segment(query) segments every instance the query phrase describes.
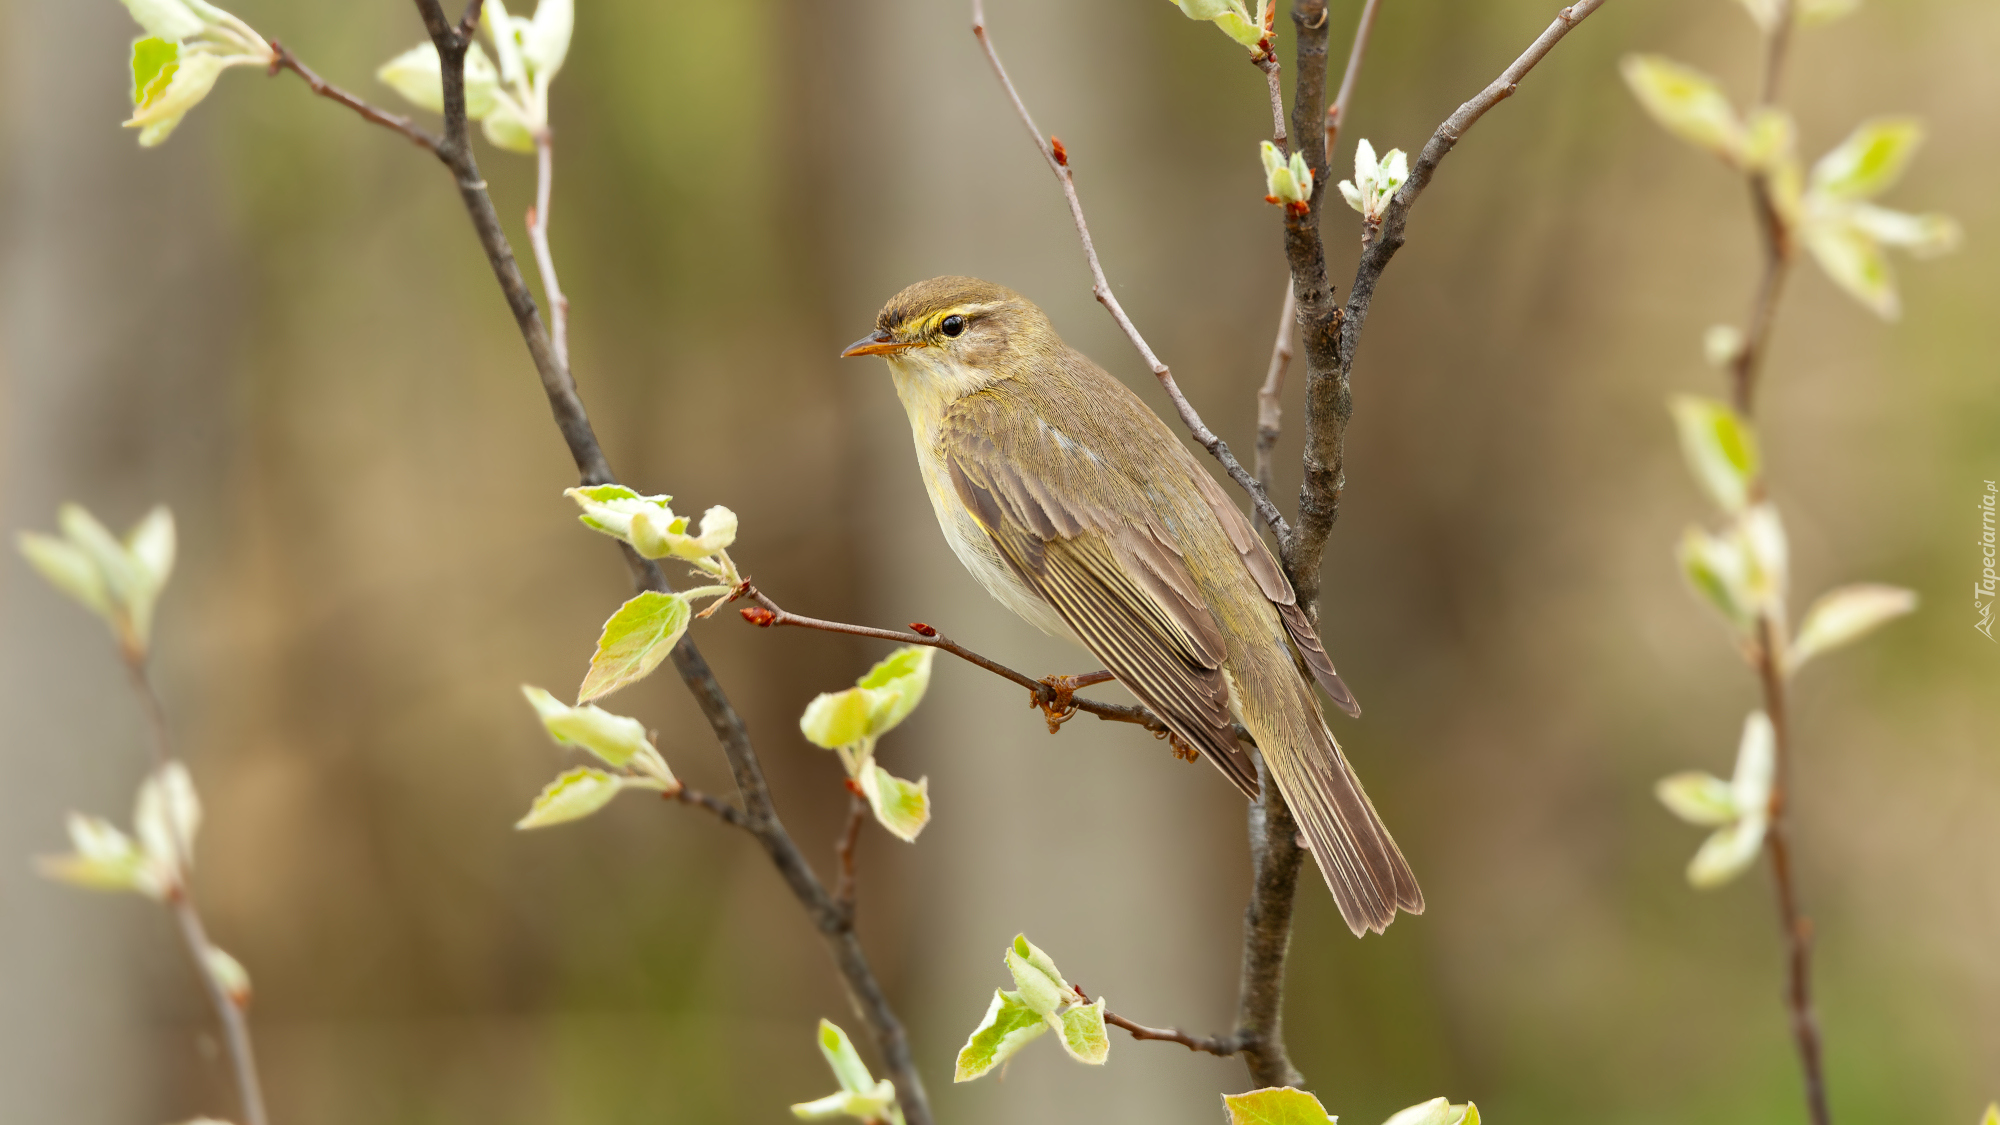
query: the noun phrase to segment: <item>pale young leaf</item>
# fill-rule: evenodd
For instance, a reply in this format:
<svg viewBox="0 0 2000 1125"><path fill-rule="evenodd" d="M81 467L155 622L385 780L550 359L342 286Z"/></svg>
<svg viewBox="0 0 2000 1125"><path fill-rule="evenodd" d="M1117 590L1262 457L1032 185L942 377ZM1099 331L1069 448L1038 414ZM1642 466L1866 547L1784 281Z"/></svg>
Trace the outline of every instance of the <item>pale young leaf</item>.
<svg viewBox="0 0 2000 1125"><path fill-rule="evenodd" d="M1873 235L1851 221L1846 214L1837 212L1831 215L1815 217L1802 226L1800 233L1807 249L1832 281L1886 321L1900 317L1900 303L1893 272L1881 245Z"/></svg>
<svg viewBox="0 0 2000 1125"><path fill-rule="evenodd" d="M1789 652L1789 667L1794 670L1816 655L1849 644L1894 618L1913 612L1917 605L1917 595L1911 590L1885 585L1864 583L1839 587L1821 596L1806 612Z"/></svg>
<svg viewBox="0 0 2000 1125"><path fill-rule="evenodd" d="M1705 841L1689 864L1686 874L1689 884L1698 889L1711 889L1730 882L1750 866L1760 853L1766 828L1765 818L1759 816L1744 818L1715 832Z"/></svg>
<svg viewBox="0 0 2000 1125"><path fill-rule="evenodd" d="M524 29L522 36L522 53L525 60L544 84L555 76L563 64L572 39L574 17L573 0L540 0L532 19Z"/></svg>
<svg viewBox="0 0 2000 1125"><path fill-rule="evenodd" d="M1754 611L1763 613L1775 622L1783 622L1789 577L1789 548L1782 522L1774 503L1764 502L1749 506L1739 515L1734 534L1742 546L1742 556L1747 563L1744 590Z"/></svg>
<svg viewBox="0 0 2000 1125"><path fill-rule="evenodd" d="M1742 5L1759 29L1767 35L1778 25L1780 14L1780 0L1741 0Z"/></svg>
<svg viewBox="0 0 2000 1125"><path fill-rule="evenodd" d="M1775 773L1775 728L1766 714L1761 710L1751 712L1746 718L1732 780L1733 801L1741 816L1748 818L1766 816Z"/></svg>
<svg viewBox="0 0 2000 1125"><path fill-rule="evenodd" d="M1918 258L1935 257L1955 251L1962 238L1962 228L1951 216L1935 213L1911 214L1864 203L1855 203L1843 209L1843 218L1855 229L1873 238L1882 245L1905 249Z"/></svg>
<svg viewBox="0 0 2000 1125"><path fill-rule="evenodd" d="M70 542L40 533L24 532L17 537L17 545L22 555L49 583L109 623L113 612L111 597L101 570L87 554Z"/></svg>
<svg viewBox="0 0 2000 1125"><path fill-rule="evenodd" d="M164 85L156 79L145 91L144 100L135 105L132 116L123 123L125 127L140 129L139 143L141 147L153 147L165 141L187 113L210 93L220 75L231 64L223 57L203 52L183 52L169 75L163 70L161 76L168 78Z"/></svg>
<svg viewBox="0 0 2000 1125"><path fill-rule="evenodd" d="M168 761L148 776L141 786L135 803L134 826L142 848L151 863L177 882L182 871L192 866L195 839L201 822L200 804L187 768L178 761Z"/></svg>
<svg viewBox="0 0 2000 1125"><path fill-rule="evenodd" d="M606 622L577 700L580 705L601 697L648 676L662 662L687 628L691 614L686 601L680 596L648 590L630 599Z"/></svg>
<svg viewBox="0 0 2000 1125"><path fill-rule="evenodd" d="M1384 1125L1447 1125L1453 1114L1453 1108L1447 1098L1439 1097L1402 1109L1388 1118Z"/></svg>
<svg viewBox="0 0 2000 1125"><path fill-rule="evenodd" d="M501 149L522 154L532 154L535 150L534 130L511 104L502 102L481 120L482 133L490 143Z"/></svg>
<svg viewBox="0 0 2000 1125"><path fill-rule="evenodd" d="M1728 368L1740 359L1745 343L1742 331L1733 325L1718 324L1710 326L1703 334L1703 354L1711 365L1717 368Z"/></svg>
<svg viewBox="0 0 2000 1125"><path fill-rule="evenodd" d="M153 508L127 535L125 547L142 586L155 594L165 586L172 573L176 552L176 530L171 510L162 505Z"/></svg>
<svg viewBox="0 0 2000 1125"><path fill-rule="evenodd" d="M377 70L376 77L413 104L435 113L443 113L442 67L434 44L423 43L392 59ZM464 65L466 110L469 119L480 120L492 113L498 102L499 92L498 74L490 58L476 42L469 46Z"/></svg>
<svg viewBox="0 0 2000 1125"><path fill-rule="evenodd" d="M66 855L38 857L37 868L43 876L93 890L139 893L157 900L164 899L170 888L170 877L154 866L140 846L115 826L103 819L71 812L66 825L75 851Z"/></svg>
<svg viewBox="0 0 2000 1125"><path fill-rule="evenodd" d="M203 966L222 992L238 1010L247 1008L252 997L251 981L248 972L237 959L220 948L211 944L203 950Z"/></svg>
<svg viewBox="0 0 2000 1125"><path fill-rule="evenodd" d="M1691 771L1676 774L1662 779L1655 786L1655 795L1673 814L1687 823L1702 827L1717 827L1738 819L1739 812L1730 783L1705 772Z"/></svg>
<svg viewBox="0 0 2000 1125"><path fill-rule="evenodd" d="M635 719L606 712L593 705L569 707L541 688L522 685L523 694L537 713L547 731L558 743L583 749L615 768L633 768L663 782L673 783L672 774L647 736L645 726Z"/></svg>
<svg viewBox="0 0 2000 1125"><path fill-rule="evenodd" d="M1841 143L1815 163L1808 178L1808 194L1824 200L1849 201L1870 199L1889 188L1901 177L1925 136L1921 121L1905 117L1883 117L1864 121Z"/></svg>
<svg viewBox="0 0 2000 1125"><path fill-rule="evenodd" d="M1733 513L1743 510L1760 467L1755 433L1730 405L1714 399L1679 394L1668 400L1685 460L1697 481L1722 510Z"/></svg>
<svg viewBox="0 0 2000 1125"><path fill-rule="evenodd" d="M528 813L514 826L518 829L540 828L584 818L601 809L615 797L622 785L618 778L601 770L588 767L577 767L561 774L544 788L534 801Z"/></svg>
<svg viewBox="0 0 2000 1125"><path fill-rule="evenodd" d="M1018 934L1012 945L1013 951L1054 982L1063 993L1070 993L1072 989L1049 955L1025 938L1025 934Z"/></svg>
<svg viewBox="0 0 2000 1125"><path fill-rule="evenodd" d="M1225 1107L1229 1114L1230 1125L1333 1125L1338 1120L1327 1113L1316 1097L1305 1091L1288 1087L1272 1087L1235 1095L1222 1095Z"/></svg>
<svg viewBox="0 0 2000 1125"><path fill-rule="evenodd" d="M1213 22L1228 36L1247 48L1256 49L1263 36L1262 19L1252 16L1241 0L1173 0L1189 18ZM1259 13L1263 12L1265 5L1260 3Z"/></svg>
<svg viewBox="0 0 2000 1125"><path fill-rule="evenodd" d="M892 834L907 842L913 842L930 820L931 812L928 796L928 778L923 778L914 783L895 777L871 761L864 766L858 780L878 822Z"/></svg>
<svg viewBox="0 0 2000 1125"><path fill-rule="evenodd" d="M171 42L187 39L200 34L204 29L206 22L181 0L124 0L125 5L135 20L151 36Z"/></svg>
<svg viewBox="0 0 2000 1125"><path fill-rule="evenodd" d="M1741 546L1734 537L1716 537L1698 527L1690 526L1685 531L1675 553L1684 577L1696 594L1717 609L1732 626L1739 630L1747 630L1754 622L1754 611L1747 588L1747 566Z"/></svg>
<svg viewBox="0 0 2000 1125"><path fill-rule="evenodd" d="M864 1092L874 1089L875 1081L856 1051L844 1030L823 1018L819 1024L817 1036L819 1048L843 1089L849 1093Z"/></svg>
<svg viewBox="0 0 2000 1125"><path fill-rule="evenodd" d="M816 745L829 749L856 745L868 737L870 722L879 701L876 692L858 687L835 693L821 693L808 706L801 717L800 728L805 737Z"/></svg>
<svg viewBox="0 0 2000 1125"><path fill-rule="evenodd" d="M1015 943L1006 951L1005 962L1016 984L1021 1001L1044 1018L1055 1015L1059 1008L1073 999L1075 994L1060 981L1030 961L1028 951L1032 949L1023 938L1017 937Z"/></svg>
<svg viewBox="0 0 2000 1125"><path fill-rule="evenodd" d="M509 15L502 0L486 0L482 10L482 24L495 46L500 78L503 83L511 85L524 81L525 72L515 20Z"/></svg>
<svg viewBox="0 0 2000 1125"><path fill-rule="evenodd" d="M956 1058L954 1082L964 1082L977 1079L1003 1063L1028 1043L1051 1029L1043 1016L1025 1003L1017 993L997 990L981 1023L976 1027Z"/></svg>
<svg viewBox="0 0 2000 1125"><path fill-rule="evenodd" d="M1072 1059L1090 1065L1103 1065L1108 1059L1109 1042L1104 1018L1105 1000L1100 996L1094 1003L1073 1005L1061 1014L1061 1044Z"/></svg>
<svg viewBox="0 0 2000 1125"><path fill-rule="evenodd" d="M1801 24L1809 26L1828 23L1846 16L1859 8L1861 0L1794 0L1795 15Z"/></svg>
<svg viewBox="0 0 2000 1125"><path fill-rule="evenodd" d="M1643 107L1665 129L1684 140L1732 162L1741 162L1747 141L1745 127L1719 85L1710 76L1662 56L1637 54L1624 57L1620 68L1626 82Z"/></svg>

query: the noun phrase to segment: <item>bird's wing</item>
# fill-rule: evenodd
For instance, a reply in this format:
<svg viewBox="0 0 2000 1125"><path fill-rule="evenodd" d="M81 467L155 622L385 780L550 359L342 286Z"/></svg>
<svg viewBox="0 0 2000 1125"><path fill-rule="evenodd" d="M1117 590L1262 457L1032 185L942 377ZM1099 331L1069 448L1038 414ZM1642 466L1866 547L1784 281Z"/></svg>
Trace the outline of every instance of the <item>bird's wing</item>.
<svg viewBox="0 0 2000 1125"><path fill-rule="evenodd" d="M1265 596L1274 604L1303 664L1333 702L1351 717L1359 717L1360 708L1351 691L1338 675L1306 613L1297 606L1295 594L1287 578L1247 518L1209 474L1196 466L1193 476L1197 486Z"/></svg>
<svg viewBox="0 0 2000 1125"><path fill-rule="evenodd" d="M1180 738L1203 753L1249 796L1258 793L1255 767L1237 743L1223 668L1225 641L1172 539L1137 486L1076 440L982 395L957 404L942 423L938 438L951 484L1015 573L1054 608L1096 657ZM1147 513L1136 521L1119 512Z"/></svg>

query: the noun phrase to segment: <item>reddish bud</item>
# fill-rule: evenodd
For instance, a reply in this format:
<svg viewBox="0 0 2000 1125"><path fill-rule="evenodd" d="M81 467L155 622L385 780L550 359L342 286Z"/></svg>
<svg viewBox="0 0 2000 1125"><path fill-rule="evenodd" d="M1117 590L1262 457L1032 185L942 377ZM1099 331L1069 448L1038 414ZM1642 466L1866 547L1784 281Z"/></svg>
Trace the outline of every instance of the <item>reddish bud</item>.
<svg viewBox="0 0 2000 1125"><path fill-rule="evenodd" d="M1305 216L1310 212L1311 208L1309 203L1303 202L1293 202L1286 205L1288 212L1295 216Z"/></svg>
<svg viewBox="0 0 2000 1125"><path fill-rule="evenodd" d="M745 607L740 612L743 618L752 624L761 627L770 627L777 619L777 615L770 610L760 607Z"/></svg>
<svg viewBox="0 0 2000 1125"><path fill-rule="evenodd" d="M852 778L845 778L844 782L846 789L854 796L866 799L866 792L858 781Z"/></svg>
<svg viewBox="0 0 2000 1125"><path fill-rule="evenodd" d="M1054 159L1058 165L1067 167L1068 162L1068 156L1066 148L1059 138L1051 136L1050 140Z"/></svg>
<svg viewBox="0 0 2000 1125"><path fill-rule="evenodd" d="M922 622L912 622L909 626L911 631L921 636L928 638L936 638L938 630Z"/></svg>
<svg viewBox="0 0 2000 1125"><path fill-rule="evenodd" d="M1279 197L1275 195L1266 195L1263 200L1269 204L1277 205L1280 201Z"/></svg>

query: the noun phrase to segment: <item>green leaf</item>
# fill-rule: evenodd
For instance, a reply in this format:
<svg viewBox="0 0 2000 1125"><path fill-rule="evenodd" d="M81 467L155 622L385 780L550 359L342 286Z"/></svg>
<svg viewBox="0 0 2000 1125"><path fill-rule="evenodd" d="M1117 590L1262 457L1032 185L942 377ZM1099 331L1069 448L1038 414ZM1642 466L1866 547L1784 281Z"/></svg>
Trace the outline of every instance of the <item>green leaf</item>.
<svg viewBox="0 0 2000 1125"><path fill-rule="evenodd" d="M1246 48L1255 51L1264 37L1263 20L1270 0L1260 0L1258 15L1253 17L1240 0L1173 0L1189 18L1212 22L1228 36Z"/></svg>
<svg viewBox="0 0 2000 1125"><path fill-rule="evenodd" d="M859 782L878 822L888 831L907 842L913 842L929 821L931 816L926 777L914 783L895 777L871 761L861 771Z"/></svg>
<svg viewBox="0 0 2000 1125"><path fill-rule="evenodd" d="M1705 772L1691 771L1664 777L1655 787L1656 796L1675 816L1690 824L1702 827L1717 827L1735 821L1740 815L1730 783Z"/></svg>
<svg viewBox="0 0 2000 1125"><path fill-rule="evenodd" d="M1766 829L1766 820L1761 817L1747 817L1715 832L1701 846L1687 868L1686 876L1690 885L1698 889L1713 889L1734 880L1754 862L1760 853Z"/></svg>
<svg viewBox="0 0 2000 1125"><path fill-rule="evenodd" d="M922 700L927 691L936 650L925 646L904 646L894 651L856 682L858 687L879 693L870 716L868 734L879 738L901 723Z"/></svg>
<svg viewBox="0 0 2000 1125"><path fill-rule="evenodd" d="M1894 618L1913 612L1917 605L1917 595L1911 590L1885 585L1863 583L1836 588L1817 599L1807 611L1789 653L1789 667L1794 671L1814 656L1853 642Z"/></svg>
<svg viewBox="0 0 2000 1125"><path fill-rule="evenodd" d="M844 1030L822 1018L818 1028L818 1041L820 1049L843 1089L849 1092L865 1092L873 1089L875 1081L856 1051Z"/></svg>
<svg viewBox="0 0 2000 1125"><path fill-rule="evenodd" d="M540 828L584 818L601 809L614 798L622 786L619 778L596 768L577 767L563 773L546 786L536 798L527 814L514 826L518 829Z"/></svg>
<svg viewBox="0 0 2000 1125"><path fill-rule="evenodd" d="M178 66L179 44L156 37L148 37L134 41L131 65L133 80L131 99L135 107L162 95Z"/></svg>
<svg viewBox="0 0 2000 1125"><path fill-rule="evenodd" d="M800 720L801 731L808 740L823 748L836 749L858 744L868 737L871 719L878 703L877 693L865 688L855 688L835 693L821 693L808 705Z"/></svg>
<svg viewBox="0 0 2000 1125"><path fill-rule="evenodd" d="M1677 550L1677 558L1684 577L1697 595L1717 609L1732 626L1747 631L1754 620L1754 613L1746 587L1746 565L1740 548L1734 540L1712 536L1698 527L1690 526L1684 533Z"/></svg>
<svg viewBox="0 0 2000 1125"><path fill-rule="evenodd" d="M1050 1029L1042 1014L1027 1005L1017 993L997 990L982 1021L975 1029L956 1057L954 1082L964 1082L977 1079L1008 1060L1014 1053Z"/></svg>
<svg viewBox="0 0 2000 1125"><path fill-rule="evenodd" d="M577 701L579 705L600 698L649 675L662 661L685 631L690 618L689 606L681 596L645 590L628 601L606 622Z"/></svg>
<svg viewBox="0 0 2000 1125"><path fill-rule="evenodd" d="M874 1081L843 1029L822 1018L818 1030L819 1045L842 1088L841 1092L812 1102L794 1104L791 1108L795 1116L808 1120L823 1120L846 1116L871 1121L887 1119L901 1125L902 1115L896 1103L894 1085L888 1080Z"/></svg>
<svg viewBox="0 0 2000 1125"><path fill-rule="evenodd" d="M1761 467L1754 431L1728 404L1716 400L1680 394L1669 399L1669 407L1675 421L1684 457L1695 479L1724 511L1735 513L1744 510Z"/></svg>
<svg viewBox="0 0 2000 1125"><path fill-rule="evenodd" d="M170 42L187 39L200 34L205 28L205 21L180 0L123 0L133 18L153 37Z"/></svg>
<svg viewBox="0 0 2000 1125"><path fill-rule="evenodd" d="M1643 107L1663 128L1684 140L1732 162L1741 162L1747 142L1745 126L1715 80L1702 72L1657 55L1634 55L1625 56L1620 68L1626 82Z"/></svg>
<svg viewBox="0 0 2000 1125"><path fill-rule="evenodd" d="M1064 1011L1060 1017L1062 1025L1061 1041L1066 1052L1076 1061L1091 1065L1103 1065L1108 1057L1108 1037L1104 1020L1105 1000L1101 997L1090 1005L1076 1004Z"/></svg>
<svg viewBox="0 0 2000 1125"><path fill-rule="evenodd" d="M1338 1120L1328 1114L1316 1097L1305 1091L1287 1087L1272 1087L1235 1095L1224 1095L1223 1100L1229 1115L1230 1125L1331 1125Z"/></svg>
<svg viewBox="0 0 2000 1125"><path fill-rule="evenodd" d="M123 123L125 127L141 129L139 144L143 147L154 147L165 140L188 112L209 94L223 70L232 64L228 59L208 53L183 53L170 74L163 68L145 92L144 99L136 104L132 116Z"/></svg>
<svg viewBox="0 0 2000 1125"><path fill-rule="evenodd" d="M1022 936L1018 936L1005 954L1005 962L1016 983L1022 1002L1045 1018L1055 1015L1058 1009L1075 998L1075 994L1060 977L1044 968L1049 961Z"/></svg>
<svg viewBox="0 0 2000 1125"><path fill-rule="evenodd" d="M1808 179L1808 194L1825 200L1850 201L1870 199L1892 186L1903 174L1925 134L1920 120L1902 117L1884 117L1863 121L1844 141L1814 164Z"/></svg>
<svg viewBox="0 0 2000 1125"><path fill-rule="evenodd" d="M593 705L571 707L563 704L544 689L523 684L523 693L540 718L546 730L558 743L583 749L615 768L631 768L668 784L676 784L670 771L647 736L645 726L635 719L606 712Z"/></svg>
<svg viewBox="0 0 2000 1125"><path fill-rule="evenodd" d="M1018 934L1012 944L1012 949L1029 964L1055 982L1064 993L1072 992L1071 986L1063 976L1051 958L1043 951L1027 939L1024 934Z"/></svg>

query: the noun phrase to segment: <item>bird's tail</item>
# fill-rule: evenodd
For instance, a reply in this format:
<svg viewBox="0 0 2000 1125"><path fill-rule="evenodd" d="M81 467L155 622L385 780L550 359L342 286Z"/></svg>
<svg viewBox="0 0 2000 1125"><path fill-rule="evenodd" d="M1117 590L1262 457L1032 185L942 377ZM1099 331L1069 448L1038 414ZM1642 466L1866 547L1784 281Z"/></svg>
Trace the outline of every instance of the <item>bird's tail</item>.
<svg viewBox="0 0 2000 1125"><path fill-rule="evenodd" d="M1259 738L1268 768L1297 821L1348 926L1356 936L1385 930L1399 909L1415 915L1424 912L1423 895L1412 872L1324 722L1313 716L1319 739Z"/></svg>

